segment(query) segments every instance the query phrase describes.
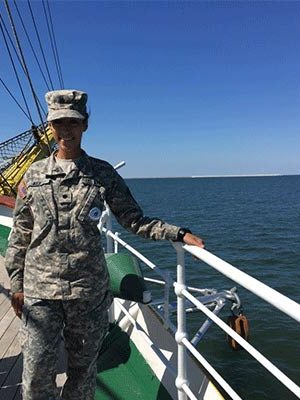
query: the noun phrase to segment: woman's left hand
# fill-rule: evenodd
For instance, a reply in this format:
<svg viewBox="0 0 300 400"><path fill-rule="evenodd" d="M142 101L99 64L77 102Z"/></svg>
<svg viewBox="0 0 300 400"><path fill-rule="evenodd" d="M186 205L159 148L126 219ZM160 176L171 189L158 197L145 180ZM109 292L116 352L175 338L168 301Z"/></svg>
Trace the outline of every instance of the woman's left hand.
<svg viewBox="0 0 300 400"><path fill-rule="evenodd" d="M202 248L206 247L204 242L203 239L200 238L190 233L186 233L183 238L183 241L185 244L192 245Z"/></svg>

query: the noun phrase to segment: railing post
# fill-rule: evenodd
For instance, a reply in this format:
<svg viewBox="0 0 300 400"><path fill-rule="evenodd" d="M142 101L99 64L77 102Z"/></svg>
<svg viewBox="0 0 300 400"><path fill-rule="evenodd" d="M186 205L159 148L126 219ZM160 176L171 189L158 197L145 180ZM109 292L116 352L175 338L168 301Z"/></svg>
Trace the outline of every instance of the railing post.
<svg viewBox="0 0 300 400"><path fill-rule="evenodd" d="M112 231L112 217L111 212L109 207L108 206L106 210L107 214L106 227L109 231ZM107 245L107 253L113 253L114 245L113 240L110 236L106 235Z"/></svg>
<svg viewBox="0 0 300 400"><path fill-rule="evenodd" d="M187 396L182 388L184 384L188 385L187 374L187 359L186 348L182 343L182 339L187 338L186 325L186 320L185 299L182 294L182 290L186 289L185 282L185 272L184 251L182 247L179 243L174 243L177 253L177 281L175 285L175 292L177 296L177 329L175 337L176 341L178 345L178 372L176 380L176 386L178 390L178 400L187 400Z"/></svg>
<svg viewBox="0 0 300 400"><path fill-rule="evenodd" d="M169 318L170 311L169 313L170 294L171 280L171 276L170 271L166 271L166 277L164 291L164 326L167 327L170 321L170 316Z"/></svg>
<svg viewBox="0 0 300 400"><path fill-rule="evenodd" d="M118 253L119 251L118 241L116 240L114 240L114 253ZM118 237L121 235L117 232L115 232L116 237Z"/></svg>

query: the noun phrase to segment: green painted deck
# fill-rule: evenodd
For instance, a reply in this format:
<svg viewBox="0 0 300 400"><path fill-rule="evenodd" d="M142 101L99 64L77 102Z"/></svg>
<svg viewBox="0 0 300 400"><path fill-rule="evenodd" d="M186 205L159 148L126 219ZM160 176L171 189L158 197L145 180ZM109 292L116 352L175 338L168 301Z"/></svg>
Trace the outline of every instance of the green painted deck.
<svg viewBox="0 0 300 400"><path fill-rule="evenodd" d="M98 361L97 389L95 399L104 400L114 399L117 400L152 400L156 399L163 400L170 400L171 398L167 391L161 384L126 333L121 330L116 324L112 328L102 347Z"/></svg>
<svg viewBox="0 0 300 400"><path fill-rule="evenodd" d="M2 225L0 223L0 255L4 256L7 246L8 242L7 238L8 238L10 230L10 228Z"/></svg>
<svg viewBox="0 0 300 400"><path fill-rule="evenodd" d="M170 396L158 380L135 346L130 340L127 334L122 331L118 326L112 324L111 331L104 343L97 364L98 369L97 382L97 388L95 400L152 400L156 399L163 400L169 400ZM18 332L20 325L20 320L16 317L10 304L9 293L9 283L7 274L4 268L4 258L0 256L0 400L22 400L21 391L22 357L18 337ZM65 372L66 358L62 343L59 360L57 382L58 387L62 386L66 377Z"/></svg>

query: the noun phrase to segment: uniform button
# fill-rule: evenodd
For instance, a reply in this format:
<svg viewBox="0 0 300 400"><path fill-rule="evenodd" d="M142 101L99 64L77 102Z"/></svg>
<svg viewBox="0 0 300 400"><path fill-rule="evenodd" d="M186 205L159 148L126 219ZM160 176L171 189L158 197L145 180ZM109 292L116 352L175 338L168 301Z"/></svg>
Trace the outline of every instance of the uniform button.
<svg viewBox="0 0 300 400"><path fill-rule="evenodd" d="M72 193L64 193L60 195L59 198L61 204L71 203L72 201Z"/></svg>

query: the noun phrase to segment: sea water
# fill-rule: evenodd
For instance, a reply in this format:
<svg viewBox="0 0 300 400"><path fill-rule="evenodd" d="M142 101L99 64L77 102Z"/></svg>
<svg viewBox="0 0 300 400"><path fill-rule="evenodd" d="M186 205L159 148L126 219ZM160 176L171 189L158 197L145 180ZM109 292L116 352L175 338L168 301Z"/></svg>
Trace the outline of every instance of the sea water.
<svg viewBox="0 0 300 400"><path fill-rule="evenodd" d="M300 176L275 176L270 177L194 178L150 179L129 179L127 182L134 196L144 211L145 215L160 217L170 223L189 228L196 234L205 239L206 248L211 252L294 300L300 303L300 231ZM194 260L188 254L186 258L188 283L193 286L221 289L229 289L236 286L250 324L250 342L293 380L300 384L300 325L276 309L205 264ZM243 399L254 400L291 400L297 398L279 383L250 356L244 351L233 351L227 344L224 332L214 325L210 328L197 348L240 395ZM174 278L176 277L176 256L172 247L168 242L159 242L147 241L118 228L123 239L134 245L163 270L169 270ZM188 329L191 338L204 319L201 313L188 316ZM224 321L231 312L229 304L220 315ZM156 295L158 289L150 287Z"/></svg>

